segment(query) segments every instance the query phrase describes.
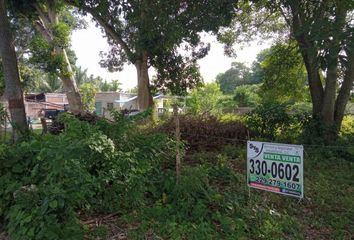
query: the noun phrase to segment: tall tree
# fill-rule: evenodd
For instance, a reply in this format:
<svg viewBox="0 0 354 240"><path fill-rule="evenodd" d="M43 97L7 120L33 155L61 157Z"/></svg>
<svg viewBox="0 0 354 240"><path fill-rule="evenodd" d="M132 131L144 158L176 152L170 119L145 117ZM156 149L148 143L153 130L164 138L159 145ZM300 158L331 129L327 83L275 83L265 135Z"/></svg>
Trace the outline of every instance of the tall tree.
<svg viewBox="0 0 354 240"><path fill-rule="evenodd" d="M252 76L250 68L247 67L244 63L238 62L233 62L230 69L223 73L218 74L216 78L217 82L219 83L220 87L224 94L232 94L237 86L253 83L252 80ZM253 82L256 83L258 82Z"/></svg>
<svg viewBox="0 0 354 240"><path fill-rule="evenodd" d="M277 37L289 37L295 40L299 48L307 73L307 78L311 96L313 117L321 122L329 130L323 132L325 139L333 140L339 132L350 93L353 88L354 74L354 24L353 20L354 2L346 0L312 1L302 0L297 1L291 0L277 0L271 1L262 0L258 1L243 1L242 6L245 6L249 16L259 16L259 13L264 13L259 18L255 19L246 15L240 10L241 13L236 16L235 21L250 33L277 33ZM220 39L227 43L227 47L240 40L237 35L238 31L234 30L235 34L230 34L230 31L226 31L221 35Z"/></svg>
<svg viewBox="0 0 354 240"><path fill-rule="evenodd" d="M70 15L64 5L59 1L46 0L42 1L38 0L25 1L21 0L14 0L13 5L15 12L20 13L16 16L21 17L25 16L31 23L37 34L33 36L30 46L31 50L31 61L50 73L55 74L62 80L63 86L68 98L70 109L73 113L79 113L83 110L83 106L78 88L76 84L68 50L69 44L71 27L69 23L71 19L68 18L68 14Z"/></svg>
<svg viewBox="0 0 354 240"><path fill-rule="evenodd" d="M90 13L93 17L103 28L113 49L106 56L109 60L102 63L112 70L120 70L125 62L133 63L136 68L138 83L138 98L139 108L143 110L153 105L148 70L151 65L157 69L159 82L163 84L164 80L177 81L182 81L181 76L194 80L196 65L195 59L205 56L209 47L199 45L200 41L199 31L217 31L220 26L226 25L231 21L235 0L197 0L193 1L171 0L167 1L135 0L122 1L118 0L65 0L70 4L75 5L85 12ZM183 48L185 52L193 52L188 56L184 57L179 53L179 48ZM176 77L176 79L163 79L166 77ZM170 67L169 73L163 70ZM175 74L168 74L173 70ZM179 86L188 86L183 83Z"/></svg>
<svg viewBox="0 0 354 240"><path fill-rule="evenodd" d="M235 89L233 97L233 99L238 107L256 107L260 102L259 91L260 85L258 84L255 84L251 85L245 85L239 86Z"/></svg>
<svg viewBox="0 0 354 240"><path fill-rule="evenodd" d="M350 96L350 92L353 88L354 76L354 24L353 20L354 2L343 0L321 1L296 1L285 0L278 1L276 6L282 13L284 18L291 29L292 37L297 41L308 75L308 79L312 101L313 109L313 115L317 117L323 124L330 127L335 126L338 133L342 122L346 106ZM333 136L329 136L327 132L327 138L333 138ZM324 72L323 80L320 74Z"/></svg>
<svg viewBox="0 0 354 240"><path fill-rule="evenodd" d="M1 56L4 75L5 87L5 94L9 104L9 108L15 132L17 133L24 134L28 129L24 105L22 89L21 90L19 73L17 60L11 29L8 17L7 16L7 10L5 0L0 0L0 56Z"/></svg>

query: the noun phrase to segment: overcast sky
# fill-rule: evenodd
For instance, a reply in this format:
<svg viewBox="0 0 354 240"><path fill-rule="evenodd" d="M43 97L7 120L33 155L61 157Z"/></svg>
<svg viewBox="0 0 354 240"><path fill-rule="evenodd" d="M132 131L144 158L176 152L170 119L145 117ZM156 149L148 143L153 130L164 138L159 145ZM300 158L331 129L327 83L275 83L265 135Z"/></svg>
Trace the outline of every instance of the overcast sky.
<svg viewBox="0 0 354 240"><path fill-rule="evenodd" d="M88 28L74 31L72 35L72 47L75 52L78 59L76 63L84 69L88 69L88 74L92 74L96 76L100 76L104 79L110 80L117 79L122 83L122 88L125 90L136 86L136 71L134 65L125 65L123 72L110 73L105 69L100 67L98 63L100 59L99 54L100 51L105 51L108 49L108 45L100 29L96 27L94 23L88 20ZM251 64L255 59L257 54L263 49L267 48L269 45L264 44L260 45L255 42L243 48L242 50L238 48L237 53L238 57L234 59L224 56L222 45L216 41L215 37L207 35L202 40L211 44L211 48L208 55L203 59L199 61L200 70L205 82L209 82L215 80L216 75L225 71L230 68L231 62L236 61L244 62ZM153 70L151 70L150 75L154 74Z"/></svg>

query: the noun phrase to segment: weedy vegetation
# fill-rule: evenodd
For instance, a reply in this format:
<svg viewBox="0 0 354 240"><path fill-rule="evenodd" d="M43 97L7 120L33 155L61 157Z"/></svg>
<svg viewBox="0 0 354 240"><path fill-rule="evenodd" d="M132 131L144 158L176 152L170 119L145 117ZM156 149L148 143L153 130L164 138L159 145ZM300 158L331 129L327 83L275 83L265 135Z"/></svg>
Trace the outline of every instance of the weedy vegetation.
<svg viewBox="0 0 354 240"><path fill-rule="evenodd" d="M128 118L114 112L114 122L109 122L103 119L90 123L81 121L69 114L62 114L59 120L66 128L59 134L33 135L15 146L7 144L0 144L0 214L2 218L3 228L11 239L113 239L118 230L123 238L130 239L306 239L349 239L353 238L354 220L353 182L354 176L354 153L352 144L354 128L353 117L345 117L337 147L314 145L305 146L305 197L301 200L251 189L246 186L246 154L244 141L225 141L232 138L247 140L249 127L254 139L282 140L281 134L287 131L287 125L295 122L292 115L271 119L271 129L267 132L255 132L265 124L261 118L269 112L258 109L244 117L199 117L181 116L181 135L185 147L181 180L177 185L174 166L176 144L172 137L173 123L168 120L153 126L141 126L146 114ZM89 224L90 219L109 215L109 224L104 220L98 225ZM301 138L301 131L296 136Z"/></svg>

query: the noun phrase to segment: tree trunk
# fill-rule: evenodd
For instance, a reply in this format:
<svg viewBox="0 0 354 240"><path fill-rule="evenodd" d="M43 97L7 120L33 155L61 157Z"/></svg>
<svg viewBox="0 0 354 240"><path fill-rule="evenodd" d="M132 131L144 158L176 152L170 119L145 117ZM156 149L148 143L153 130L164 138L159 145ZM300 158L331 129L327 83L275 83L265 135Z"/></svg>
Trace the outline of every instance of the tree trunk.
<svg viewBox="0 0 354 240"><path fill-rule="evenodd" d="M322 138L328 142L334 141L338 134L344 114L346 106L350 96L350 92L353 86L354 76L354 54L348 50L353 47L352 41L348 40L348 44L352 46L346 49L348 59L348 63L341 87L337 96L338 72L338 67L339 55L342 48L340 38L336 35L330 40L329 51L326 56L327 68L325 80L325 86L323 87L320 77L321 70L319 62L320 60L318 54L322 50L320 45L314 39L311 32L311 27L315 26L316 21L323 21L326 11L320 8L325 7L325 3L321 4L313 19L310 17L311 13L306 14L306 6L296 1L288 1L285 5L291 12L289 19L283 10L283 16L292 29L292 33L298 44L307 70L309 86L311 94L313 109L313 115L319 122L322 126L318 126L320 136L312 136ZM345 29L347 9L348 6L336 1L335 13L334 29L339 31ZM308 24L312 25L309 28Z"/></svg>
<svg viewBox="0 0 354 240"><path fill-rule="evenodd" d="M67 56L65 49L63 49L57 48L56 50L58 54L63 54L65 63L65 69L63 69L63 74L62 72L59 76L63 83L64 89L66 93L68 99L70 110L73 114L78 114L84 111L81 96L75 80L71 66L71 65Z"/></svg>
<svg viewBox="0 0 354 240"><path fill-rule="evenodd" d="M343 81L336 100L335 107L334 117L337 129L336 128L337 132L338 133L341 127L342 121L344 116L345 110L346 107L350 97L350 93L353 88L354 80L354 52L351 52L347 51L348 61L348 65L344 74L344 79Z"/></svg>
<svg viewBox="0 0 354 240"><path fill-rule="evenodd" d="M317 50L314 45L309 39L308 33L303 31L304 27L304 17L302 11L300 8L299 3L290 1L289 5L293 14L292 20L288 22L292 29L292 33L298 44L308 75L308 80L310 91L313 109L313 116L321 117L323 95L323 87L320 78L319 70L317 62Z"/></svg>
<svg viewBox="0 0 354 240"><path fill-rule="evenodd" d="M310 60L308 54L303 54L303 57L305 65L308 75L308 80L311 98L312 106L312 115L315 116L320 117L321 115L323 99L323 87L320 78L319 70L318 69L313 62L314 62L314 58Z"/></svg>
<svg viewBox="0 0 354 240"><path fill-rule="evenodd" d="M9 108L14 132L16 133L15 140L18 138L18 134L25 134L28 130L25 110L23 98L23 93L20 84L20 80L17 59L15 49L13 43L12 35L9 22L7 17L7 13L5 4L5 0L0 0L0 55L2 59L3 68L5 83L5 94L9 104Z"/></svg>
<svg viewBox="0 0 354 240"><path fill-rule="evenodd" d="M334 112L335 106L336 92L337 76L338 78L337 71L338 71L336 62L337 58L331 60L333 61L330 65L327 70L325 89L324 93L323 102L321 114L321 119L324 124L328 127L333 127L335 123L334 122Z"/></svg>
<svg viewBox="0 0 354 240"><path fill-rule="evenodd" d="M65 49L60 47L55 47L55 54L63 55L64 65L60 72L58 76L62 81L69 103L70 111L75 114L78 114L84 111L84 109L80 93L75 80L73 71ZM40 21L35 21L34 25L41 34L49 43L53 43L54 37L52 31L52 25L57 25L59 22L58 15L55 8L51 2L47 2L47 13L44 12L41 7L34 3L34 5L40 17L39 16Z"/></svg>
<svg viewBox="0 0 354 240"><path fill-rule="evenodd" d="M144 111L152 107L153 107L153 99L150 91L150 87L148 71L148 61L147 54L143 52L141 59L140 59L135 62L135 66L137 71L138 85L138 104L139 110Z"/></svg>

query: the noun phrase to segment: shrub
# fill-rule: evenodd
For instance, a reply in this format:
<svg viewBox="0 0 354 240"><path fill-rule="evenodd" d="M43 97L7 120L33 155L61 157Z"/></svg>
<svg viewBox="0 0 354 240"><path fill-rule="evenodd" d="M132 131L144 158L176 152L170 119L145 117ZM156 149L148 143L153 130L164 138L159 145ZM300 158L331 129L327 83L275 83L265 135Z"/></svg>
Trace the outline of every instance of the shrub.
<svg viewBox="0 0 354 240"><path fill-rule="evenodd" d="M190 113L197 114L201 113L204 114L208 114L217 115L221 113L222 109L220 106L219 102L223 97L222 93L218 84L216 83L209 83L202 87L194 89L191 94L191 98L187 100L187 104L188 110Z"/></svg>
<svg viewBox="0 0 354 240"><path fill-rule="evenodd" d="M84 229L79 220L79 214L102 213L120 211L126 211L141 206L145 201L145 194L152 184L152 180L156 174L163 159L168 159L170 155L165 153L172 153L171 142L165 135L157 134L142 135L136 133L133 127L122 128L118 123L110 124L102 119L94 125L77 119L69 114L63 114L60 119L65 127L65 131L58 135L35 136L30 140L15 146L0 145L0 215L5 217L7 231L12 239L79 239L83 238ZM104 133L110 131L112 139ZM125 124L132 126L132 122ZM120 132L114 132L120 128Z"/></svg>
<svg viewBox="0 0 354 240"><path fill-rule="evenodd" d="M334 144L332 137L330 140L325 137L329 132L331 136L335 136L336 134L336 127L334 126L326 126L319 118L311 116L309 116L304 122L303 127L303 131L301 135L301 141L307 144L318 145Z"/></svg>
<svg viewBox="0 0 354 240"><path fill-rule="evenodd" d="M181 139L186 142L186 147L189 151L204 150L210 151L215 150L221 150L224 145L231 144L242 145L248 137L248 129L239 121L222 121L218 118L213 116L203 116L181 115L180 117L180 125ZM174 136L175 130L175 124L173 118L170 119L153 130L156 132L160 132L165 133L172 137Z"/></svg>
<svg viewBox="0 0 354 240"><path fill-rule="evenodd" d="M249 113L245 115L245 123L255 135L258 139L272 141L276 140L284 142L292 142L296 141L300 134L304 123L308 118L308 114L304 113L289 113L287 105L283 104L279 104L267 103L259 106L253 110Z"/></svg>
<svg viewBox="0 0 354 240"><path fill-rule="evenodd" d="M241 85L243 86L238 86L234 91L233 99L239 107L254 107L260 102L260 98L258 94L260 86L258 85Z"/></svg>
<svg viewBox="0 0 354 240"><path fill-rule="evenodd" d="M352 115L348 115L343 118L342 124L340 132L340 137L344 140L348 142L354 142L354 116Z"/></svg>

